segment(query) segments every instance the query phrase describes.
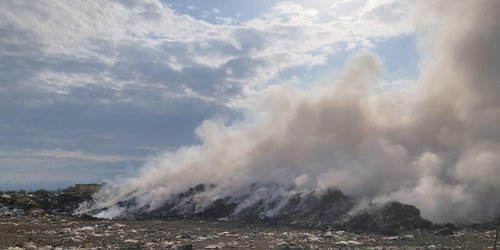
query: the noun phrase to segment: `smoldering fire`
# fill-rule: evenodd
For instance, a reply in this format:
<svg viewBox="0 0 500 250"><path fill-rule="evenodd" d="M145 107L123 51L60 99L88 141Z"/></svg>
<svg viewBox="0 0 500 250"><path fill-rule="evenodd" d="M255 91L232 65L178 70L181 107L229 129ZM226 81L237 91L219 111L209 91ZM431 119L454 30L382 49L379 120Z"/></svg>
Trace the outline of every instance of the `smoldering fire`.
<svg viewBox="0 0 500 250"><path fill-rule="evenodd" d="M419 31L422 58L420 75L417 84L396 91L375 92L372 85L383 75L378 59L368 52L357 55L348 62L342 74L328 85L306 90L280 86L271 86L262 91L257 98L259 105L247 111L247 119L227 125L217 120L206 120L196 131L202 143L196 146L182 148L150 160L136 177L111 184L96 195L97 203L91 209L106 207L108 211L100 216L116 216L124 211L116 203L135 197L135 208L155 209L174 195L200 183L217 185L196 197L200 207L220 197L233 196L246 197L238 209L242 209L265 197L288 197L306 190L322 191L333 187L359 199L374 202L396 200L414 205L421 209L423 216L437 222L490 219L500 213L500 105L500 49L500 1L478 1L418 1L413 8L427 18L431 16L438 17L436 23ZM260 189L248 189L254 183L263 185Z"/></svg>

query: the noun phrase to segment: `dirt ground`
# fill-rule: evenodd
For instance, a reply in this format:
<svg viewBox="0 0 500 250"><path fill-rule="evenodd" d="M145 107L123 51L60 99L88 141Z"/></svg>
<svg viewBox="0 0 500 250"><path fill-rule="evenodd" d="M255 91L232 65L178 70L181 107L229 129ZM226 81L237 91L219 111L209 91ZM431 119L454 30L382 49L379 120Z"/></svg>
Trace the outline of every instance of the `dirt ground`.
<svg viewBox="0 0 500 250"><path fill-rule="evenodd" d="M495 234L494 230L464 229L455 231L447 235L438 235L430 231L422 231L402 232L397 236L388 236L369 234L359 234L329 229L320 230L265 226L261 225L244 225L240 223L226 222L215 222L184 220L91 220L68 216L42 214L40 215L9 216L0 216L0 249L483 249L492 248Z"/></svg>

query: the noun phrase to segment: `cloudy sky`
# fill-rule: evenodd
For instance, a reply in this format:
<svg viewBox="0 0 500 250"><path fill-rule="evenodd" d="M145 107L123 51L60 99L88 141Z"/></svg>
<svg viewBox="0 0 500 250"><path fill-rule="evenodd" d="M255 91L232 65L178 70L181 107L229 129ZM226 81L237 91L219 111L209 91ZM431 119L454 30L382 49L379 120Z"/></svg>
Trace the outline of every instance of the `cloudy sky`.
<svg viewBox="0 0 500 250"><path fill-rule="evenodd" d="M239 1L229 0L121 0L109 1L87 0L2 0L0 7L0 189L56 188L80 182L101 182L111 178L132 176L148 157L200 142L194 131L205 119L220 119L227 123L238 122L252 106L252 96L274 85L289 85L307 89L333 78L349 57L361 51L370 50L381 59L385 74L375 91L388 91L401 85L410 84L418 77L418 45L415 40L418 28L408 10L408 1L388 0L292 0L288 1L266 0Z"/></svg>

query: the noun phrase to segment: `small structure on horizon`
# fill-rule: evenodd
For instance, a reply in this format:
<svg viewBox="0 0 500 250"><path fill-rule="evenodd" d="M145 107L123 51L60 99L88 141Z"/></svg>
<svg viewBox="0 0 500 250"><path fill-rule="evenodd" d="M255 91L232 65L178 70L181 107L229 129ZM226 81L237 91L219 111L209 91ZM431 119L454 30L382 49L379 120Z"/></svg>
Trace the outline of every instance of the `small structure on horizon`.
<svg viewBox="0 0 500 250"><path fill-rule="evenodd" d="M98 191L103 185L104 184L89 183L91 184L75 184L75 186L69 188L66 190L70 192L87 193L94 193Z"/></svg>

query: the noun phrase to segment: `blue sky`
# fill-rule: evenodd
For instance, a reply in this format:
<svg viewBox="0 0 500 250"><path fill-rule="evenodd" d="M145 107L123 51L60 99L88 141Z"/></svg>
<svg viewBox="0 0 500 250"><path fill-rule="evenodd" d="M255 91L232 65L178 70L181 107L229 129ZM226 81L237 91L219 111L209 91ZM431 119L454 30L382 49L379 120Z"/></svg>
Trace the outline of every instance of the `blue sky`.
<svg viewBox="0 0 500 250"><path fill-rule="evenodd" d="M239 119L251 96L271 85L284 84L307 88L313 86L331 72L340 70L349 57L361 51L371 51L381 59L385 72L384 84L413 81L418 77L418 57L415 38L416 27L408 13L405 1L373 0L306 1L302 0L280 1L189 0L185 1L136 0L92 1L50 0L46 1L6 0L0 2L0 161L0 189L15 189L56 188L79 182L101 182L111 178L132 175L149 157L198 142L194 131L204 120L216 118L231 122Z"/></svg>

